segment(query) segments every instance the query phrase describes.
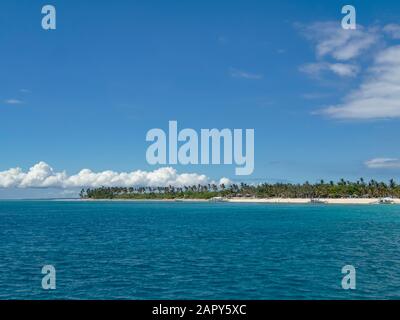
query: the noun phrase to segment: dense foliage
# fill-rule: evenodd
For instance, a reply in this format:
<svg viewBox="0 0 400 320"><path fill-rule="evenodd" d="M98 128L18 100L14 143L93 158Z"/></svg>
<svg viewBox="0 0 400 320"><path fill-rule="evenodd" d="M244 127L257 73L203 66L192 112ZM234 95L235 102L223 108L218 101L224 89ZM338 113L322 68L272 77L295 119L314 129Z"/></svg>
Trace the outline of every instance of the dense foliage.
<svg viewBox="0 0 400 320"><path fill-rule="evenodd" d="M337 183L332 182L326 183L323 180L315 184L311 184L307 182L303 184L280 183L272 184L265 183L256 185L240 184L233 184L229 186L212 184L204 185L177 187L172 186L166 187L104 187L92 189L82 189L80 196L85 199L210 199L214 197L242 197L273 198L275 197L284 198L376 198L387 197L400 198L400 186L392 179L389 183L379 182L372 180L367 183L361 178L358 182L353 182L342 180Z"/></svg>

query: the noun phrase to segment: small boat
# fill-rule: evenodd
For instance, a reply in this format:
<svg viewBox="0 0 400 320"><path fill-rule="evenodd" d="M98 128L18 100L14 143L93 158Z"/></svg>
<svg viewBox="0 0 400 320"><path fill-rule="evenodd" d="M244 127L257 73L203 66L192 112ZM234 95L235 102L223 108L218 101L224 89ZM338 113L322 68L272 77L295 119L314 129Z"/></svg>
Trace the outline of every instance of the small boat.
<svg viewBox="0 0 400 320"><path fill-rule="evenodd" d="M223 197L214 197L209 200L211 202L227 202L227 200Z"/></svg>
<svg viewBox="0 0 400 320"><path fill-rule="evenodd" d="M315 204L327 204L328 202L324 200L318 199L312 199L311 198L310 203Z"/></svg>
<svg viewBox="0 0 400 320"><path fill-rule="evenodd" d="M379 204L394 204L394 200L390 197L386 197L384 198L380 198L379 200Z"/></svg>

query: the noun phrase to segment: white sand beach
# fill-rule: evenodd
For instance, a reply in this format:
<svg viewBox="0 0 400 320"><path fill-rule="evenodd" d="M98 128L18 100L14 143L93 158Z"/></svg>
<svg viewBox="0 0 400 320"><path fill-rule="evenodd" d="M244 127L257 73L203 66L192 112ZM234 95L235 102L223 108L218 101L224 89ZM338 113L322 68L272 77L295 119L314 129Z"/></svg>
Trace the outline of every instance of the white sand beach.
<svg viewBox="0 0 400 320"><path fill-rule="evenodd" d="M225 200L233 203L263 203L280 204L278 203L287 204L307 204L312 203L312 200L308 198L234 198L230 199ZM362 205L379 204L381 199L377 198L340 198L336 199L328 198L324 199L320 198L318 199L313 199L317 201L315 202L326 204L353 204ZM396 198L392 198L393 204L400 204L400 199Z"/></svg>

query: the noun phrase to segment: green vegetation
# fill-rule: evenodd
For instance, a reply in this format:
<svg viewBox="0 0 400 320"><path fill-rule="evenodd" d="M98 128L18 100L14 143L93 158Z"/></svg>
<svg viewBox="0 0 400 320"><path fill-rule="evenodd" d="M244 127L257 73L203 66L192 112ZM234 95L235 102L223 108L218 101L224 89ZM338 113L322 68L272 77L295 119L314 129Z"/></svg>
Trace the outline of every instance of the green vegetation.
<svg viewBox="0 0 400 320"><path fill-rule="evenodd" d="M171 186L167 187L139 187L135 188L117 187L104 187L92 189L82 189L80 196L83 199L172 199L210 199L214 197L228 197L226 198L241 197L270 198L280 197L281 198L380 198L387 197L400 198L400 186L392 179L388 184L372 180L367 183L361 178L358 182L353 182L342 180L337 183L332 182L326 183L323 180L315 184L311 184L307 182L303 184L297 184L281 183L271 184L265 183L256 185L240 184L233 184L227 187L223 184L219 186L213 184L192 186L176 187Z"/></svg>

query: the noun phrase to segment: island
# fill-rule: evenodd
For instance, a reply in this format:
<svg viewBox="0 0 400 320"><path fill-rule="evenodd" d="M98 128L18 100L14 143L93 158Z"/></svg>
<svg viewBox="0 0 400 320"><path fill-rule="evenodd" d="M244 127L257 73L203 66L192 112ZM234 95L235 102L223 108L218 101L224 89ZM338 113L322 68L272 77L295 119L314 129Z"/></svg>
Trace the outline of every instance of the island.
<svg viewBox="0 0 400 320"><path fill-rule="evenodd" d="M81 200L153 200L176 201L203 201L243 203L247 202L262 203L292 203L301 204L305 203L324 204L400 204L400 186L392 178L388 183L371 180L367 182L362 178L355 182L347 181L343 179L337 182L323 180L313 184L307 182L300 184L282 183L268 184L270 183L250 184L245 183L226 185L209 184L205 185L156 187L106 187L81 189L80 196Z"/></svg>

